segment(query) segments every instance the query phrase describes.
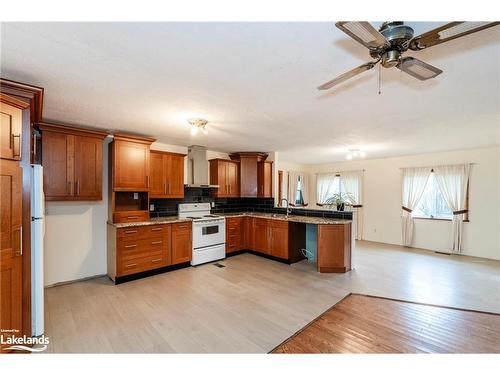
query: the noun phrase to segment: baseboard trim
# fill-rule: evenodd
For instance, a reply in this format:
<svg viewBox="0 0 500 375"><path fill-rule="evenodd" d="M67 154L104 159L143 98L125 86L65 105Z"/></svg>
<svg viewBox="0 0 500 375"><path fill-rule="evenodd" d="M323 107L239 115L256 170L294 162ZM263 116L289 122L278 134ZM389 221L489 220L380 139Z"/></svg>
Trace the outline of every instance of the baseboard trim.
<svg viewBox="0 0 500 375"><path fill-rule="evenodd" d="M66 285L90 280L100 278L108 275L106 274L97 274L99 275L90 276L82 278L59 282L57 283L51 284L44 286L45 289L54 287Z"/></svg>

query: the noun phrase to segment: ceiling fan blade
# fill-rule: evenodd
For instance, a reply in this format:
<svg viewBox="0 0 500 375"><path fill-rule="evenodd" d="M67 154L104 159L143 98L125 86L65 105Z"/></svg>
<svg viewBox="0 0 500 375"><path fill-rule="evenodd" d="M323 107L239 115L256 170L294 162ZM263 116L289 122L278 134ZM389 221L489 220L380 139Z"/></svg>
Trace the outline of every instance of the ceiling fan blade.
<svg viewBox="0 0 500 375"><path fill-rule="evenodd" d="M375 66L377 62L369 62L340 75L332 80L325 83L319 86L318 85L318 90L327 90L363 72L371 69Z"/></svg>
<svg viewBox="0 0 500 375"><path fill-rule="evenodd" d="M430 79L435 77L443 72L443 71L418 59L411 57L406 57L400 60L402 61L398 64L398 68L410 75L422 81Z"/></svg>
<svg viewBox="0 0 500 375"><path fill-rule="evenodd" d="M471 22L455 21L436 28L425 33L415 37L410 41L409 48L413 50L420 50L439 44L491 27L498 25L500 22Z"/></svg>
<svg viewBox="0 0 500 375"><path fill-rule="evenodd" d="M364 21L341 21L336 23L336 27L366 47L370 49L376 49L387 44L386 38L376 29L368 22Z"/></svg>

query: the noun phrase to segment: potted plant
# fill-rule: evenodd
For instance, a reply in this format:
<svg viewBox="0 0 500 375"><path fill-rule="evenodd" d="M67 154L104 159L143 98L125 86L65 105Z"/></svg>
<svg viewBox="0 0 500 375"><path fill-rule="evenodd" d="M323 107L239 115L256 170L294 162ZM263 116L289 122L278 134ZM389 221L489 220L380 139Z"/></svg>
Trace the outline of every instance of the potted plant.
<svg viewBox="0 0 500 375"><path fill-rule="evenodd" d="M336 208L338 212L339 211L344 211L345 205L354 202L354 196L350 193L345 192L347 193L336 193L325 201L323 205L332 208Z"/></svg>

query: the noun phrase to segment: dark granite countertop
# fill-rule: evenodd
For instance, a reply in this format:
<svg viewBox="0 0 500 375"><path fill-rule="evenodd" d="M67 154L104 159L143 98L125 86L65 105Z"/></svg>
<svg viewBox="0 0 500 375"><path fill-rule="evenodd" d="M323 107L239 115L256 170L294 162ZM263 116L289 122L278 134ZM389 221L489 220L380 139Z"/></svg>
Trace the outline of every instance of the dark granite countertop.
<svg viewBox="0 0 500 375"><path fill-rule="evenodd" d="M228 217L241 216L245 216L278 220L289 221L310 224L344 224L351 223L353 220L316 217L311 216L289 215L287 219L285 214L262 213L258 212L243 212L239 213L231 213L219 214L222 216Z"/></svg>
<svg viewBox="0 0 500 375"><path fill-rule="evenodd" d="M222 213L217 215L225 217L241 217L245 216L252 217L286 221L310 224L344 224L351 223L353 220L316 217L311 216L289 215L287 219L286 214L279 214L255 212L239 212L237 213ZM122 223L114 223L109 222L107 223L117 228L133 227L140 226L164 224L193 221L191 219L179 218L176 216L168 216L162 217L152 218L146 221Z"/></svg>

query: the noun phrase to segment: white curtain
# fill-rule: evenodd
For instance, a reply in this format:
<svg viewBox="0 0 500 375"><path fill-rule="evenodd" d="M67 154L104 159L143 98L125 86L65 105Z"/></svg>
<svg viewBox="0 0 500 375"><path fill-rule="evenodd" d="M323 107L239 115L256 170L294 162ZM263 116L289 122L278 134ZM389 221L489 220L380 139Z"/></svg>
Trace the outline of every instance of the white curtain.
<svg viewBox="0 0 500 375"><path fill-rule="evenodd" d="M353 220L356 225L356 230L355 237L358 241L362 239L363 227L362 197L363 175L363 171L343 171L345 172L340 172L342 180L343 180L346 193L350 193L353 197L350 197L350 202L354 207L352 208L353 212Z"/></svg>
<svg viewBox="0 0 500 375"><path fill-rule="evenodd" d="M467 164L460 165L438 166L434 168L434 172L436 180L445 200L453 211L452 228L452 251L457 252L461 251L464 215L467 211L466 206L467 189L470 175L470 165Z"/></svg>
<svg viewBox="0 0 500 375"><path fill-rule="evenodd" d="M421 198L428 180L431 172L431 168L425 167L421 167L419 168L407 168L403 169L402 186L402 232L403 244L406 246L410 246L413 238L413 219L411 213L418 203Z"/></svg>
<svg viewBox="0 0 500 375"><path fill-rule="evenodd" d="M283 171L282 178L282 199L289 199L288 182L288 173L287 171ZM279 205L282 206L283 202L279 202Z"/></svg>
<svg viewBox="0 0 500 375"><path fill-rule="evenodd" d="M303 172L289 171L289 187L288 191L289 191L288 195L290 200L290 203L295 204L297 195L299 182L299 177L301 182L301 188L304 205L308 204L309 200L309 183L308 174Z"/></svg>
<svg viewBox="0 0 500 375"><path fill-rule="evenodd" d="M317 203L324 204L326 200L334 194L335 190L335 181L336 175L333 173L326 173L322 174L317 174Z"/></svg>
<svg viewBox="0 0 500 375"><path fill-rule="evenodd" d="M304 206L308 205L309 201L309 179L308 174L300 172L301 185L301 189L302 193L303 201Z"/></svg>
<svg viewBox="0 0 500 375"><path fill-rule="evenodd" d="M295 201L298 189L298 181L299 175L298 173L293 171L288 171L289 178L288 195L289 203L294 204L295 204L296 201Z"/></svg>

